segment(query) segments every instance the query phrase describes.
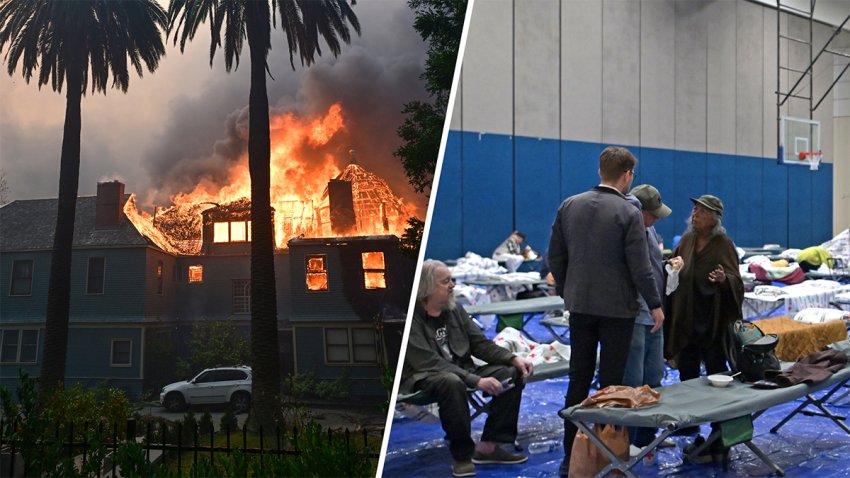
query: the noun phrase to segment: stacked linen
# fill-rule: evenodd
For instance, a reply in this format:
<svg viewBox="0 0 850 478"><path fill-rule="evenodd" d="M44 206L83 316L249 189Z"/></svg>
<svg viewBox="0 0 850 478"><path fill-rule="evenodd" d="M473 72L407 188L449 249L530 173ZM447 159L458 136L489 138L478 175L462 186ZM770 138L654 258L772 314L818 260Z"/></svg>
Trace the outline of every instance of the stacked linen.
<svg viewBox="0 0 850 478"><path fill-rule="evenodd" d="M569 346L556 341L549 344L542 344L529 340L522 336L518 330L510 327L506 327L494 338L494 342L498 345L509 350L518 356L523 357L530 361L535 366L545 363L553 363L563 361L569 361L571 350Z"/></svg>

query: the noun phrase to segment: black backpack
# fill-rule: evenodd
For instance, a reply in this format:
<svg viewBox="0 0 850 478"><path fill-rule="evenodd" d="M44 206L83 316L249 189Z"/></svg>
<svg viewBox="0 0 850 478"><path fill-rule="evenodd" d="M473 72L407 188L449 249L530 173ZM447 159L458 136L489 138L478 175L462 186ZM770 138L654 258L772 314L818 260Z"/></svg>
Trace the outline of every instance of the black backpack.
<svg viewBox="0 0 850 478"><path fill-rule="evenodd" d="M729 331L729 338L727 346L727 358L733 371L740 372L740 379L745 382L754 382L765 379L765 370L780 370L780 363L774 351L779 339L776 334L765 334L754 323L740 320L731 325Z"/></svg>

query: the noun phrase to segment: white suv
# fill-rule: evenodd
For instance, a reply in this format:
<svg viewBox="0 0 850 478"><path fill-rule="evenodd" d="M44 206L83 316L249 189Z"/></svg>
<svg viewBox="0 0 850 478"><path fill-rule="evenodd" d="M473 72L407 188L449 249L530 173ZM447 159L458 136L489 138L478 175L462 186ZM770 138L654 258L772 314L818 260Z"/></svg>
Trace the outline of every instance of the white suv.
<svg viewBox="0 0 850 478"><path fill-rule="evenodd" d="M160 404L171 412L180 412L188 405L211 404L221 404L230 403L236 413L246 412L250 405L252 385L252 375L251 368L246 366L237 366L233 367L222 367L206 369L190 380L173 383L165 386L160 393Z"/></svg>

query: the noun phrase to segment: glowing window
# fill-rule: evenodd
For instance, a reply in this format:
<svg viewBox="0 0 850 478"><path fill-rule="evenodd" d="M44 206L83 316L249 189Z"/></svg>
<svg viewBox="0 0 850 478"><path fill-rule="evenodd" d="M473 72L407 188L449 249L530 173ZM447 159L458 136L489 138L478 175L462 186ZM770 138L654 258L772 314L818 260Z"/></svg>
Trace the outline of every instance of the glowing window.
<svg viewBox="0 0 850 478"><path fill-rule="evenodd" d="M306 285L308 291L328 291L328 285L326 255L322 254L323 255L307 255L305 259L306 261Z"/></svg>
<svg viewBox="0 0 850 478"><path fill-rule="evenodd" d="M364 284L366 289L377 289L386 288L384 252L365 252L361 254L364 276Z"/></svg>
<svg viewBox="0 0 850 478"><path fill-rule="evenodd" d="M214 227L213 242L218 243L225 242L229 242L229 222L215 222Z"/></svg>
<svg viewBox="0 0 850 478"><path fill-rule="evenodd" d="M203 282L203 265L193 265L188 267L188 279L189 283L199 283Z"/></svg>
<svg viewBox="0 0 850 478"><path fill-rule="evenodd" d="M230 242L244 242L247 240L246 223L245 221L230 222Z"/></svg>
<svg viewBox="0 0 850 478"><path fill-rule="evenodd" d="M163 293L163 262L158 260L156 269L157 287L157 293L162 296Z"/></svg>

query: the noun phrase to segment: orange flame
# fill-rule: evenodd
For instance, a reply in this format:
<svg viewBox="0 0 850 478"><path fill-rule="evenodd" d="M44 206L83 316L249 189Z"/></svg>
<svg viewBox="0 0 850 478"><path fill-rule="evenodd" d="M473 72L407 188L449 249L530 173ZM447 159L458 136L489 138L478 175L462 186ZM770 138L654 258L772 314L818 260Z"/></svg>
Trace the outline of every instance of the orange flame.
<svg viewBox="0 0 850 478"><path fill-rule="evenodd" d="M273 116L270 121L271 154L270 158L271 202L274 212L276 246L281 249L291 237L323 237L332 235L326 187L330 179L337 178L353 181L355 209L359 214L357 230L351 235L403 234L407 219L415 213L414 207L395 198L380 178L357 182L356 178L372 175L358 166L350 165L346 170L355 167L346 177L339 168L337 158L327 153L318 159L304 157L304 152L327 145L335 136L346 129L341 105L337 103L330 106L326 113L313 118L305 118L289 113ZM201 178L192 192L176 194L172 199L174 206L172 210L197 210L200 203L226 204L244 198L250 198L250 180L247 151L240 159L227 173L227 186L222 186L207 178ZM369 206L359 206L365 201L372 201ZM357 184L365 184L364 189L362 193ZM379 192L371 192L377 183Z"/></svg>

